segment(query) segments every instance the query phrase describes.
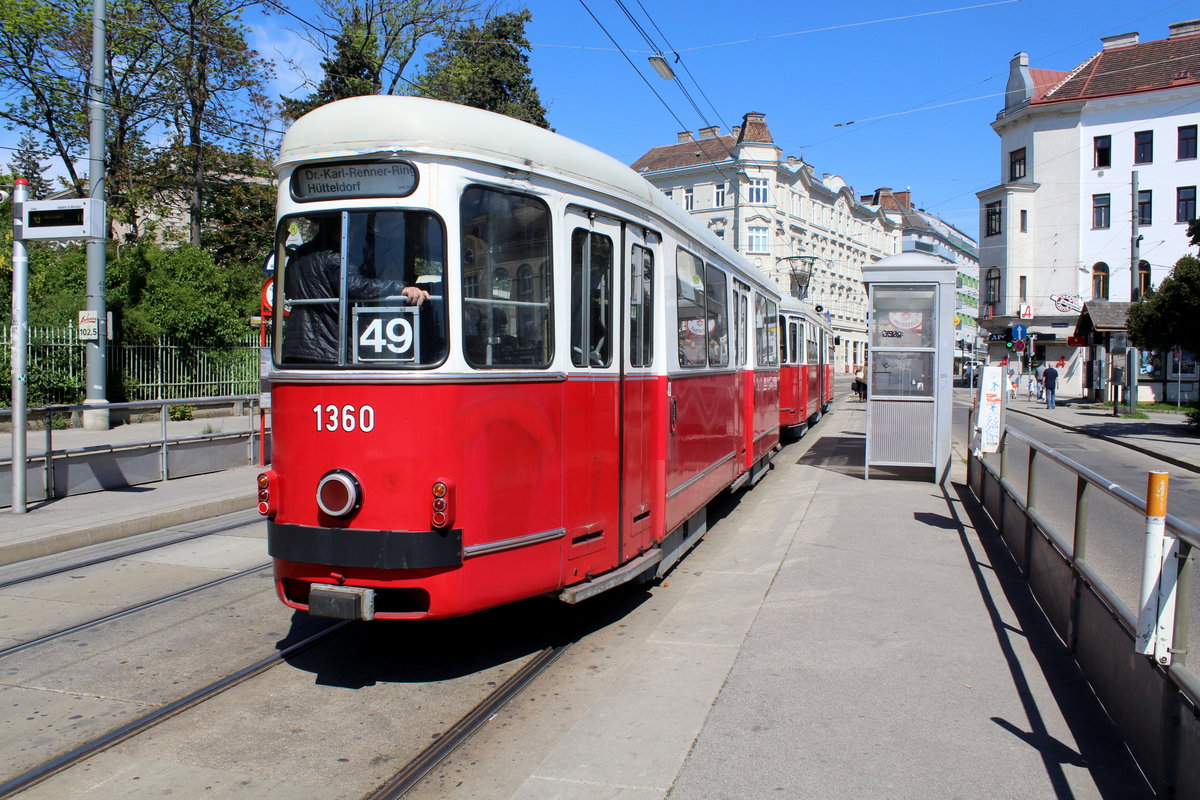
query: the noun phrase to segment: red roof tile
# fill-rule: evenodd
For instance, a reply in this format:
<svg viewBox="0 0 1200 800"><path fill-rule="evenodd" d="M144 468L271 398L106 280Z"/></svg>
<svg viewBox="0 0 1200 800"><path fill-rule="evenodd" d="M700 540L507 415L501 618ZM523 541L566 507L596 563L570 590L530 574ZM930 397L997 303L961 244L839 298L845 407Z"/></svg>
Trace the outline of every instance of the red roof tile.
<svg viewBox="0 0 1200 800"><path fill-rule="evenodd" d="M1165 89L1174 86L1200 83L1200 34L1170 38L1103 50L1086 62L1069 78L1043 96L1032 101L1042 103L1093 98Z"/></svg>
<svg viewBox="0 0 1200 800"><path fill-rule="evenodd" d="M727 134L716 137L701 139L671 145L654 147L632 164L632 169L639 172L671 169L713 162L726 161L732 159L731 152L736 143L735 136Z"/></svg>

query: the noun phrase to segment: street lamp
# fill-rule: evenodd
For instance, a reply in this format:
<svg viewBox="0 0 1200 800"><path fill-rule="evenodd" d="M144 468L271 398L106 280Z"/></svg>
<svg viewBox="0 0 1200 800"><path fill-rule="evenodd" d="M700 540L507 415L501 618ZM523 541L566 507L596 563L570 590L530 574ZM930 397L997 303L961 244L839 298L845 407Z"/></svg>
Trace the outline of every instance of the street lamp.
<svg viewBox="0 0 1200 800"><path fill-rule="evenodd" d="M793 255L775 258L777 264L785 261L789 262L789 270L792 286L791 294L799 299L803 299L807 296L814 266L818 256L814 255ZM797 261L806 262L800 267L794 266Z"/></svg>
<svg viewBox="0 0 1200 800"><path fill-rule="evenodd" d="M660 53L647 57L650 64L660 77L666 80L675 80L676 76L671 67L661 52Z"/></svg>

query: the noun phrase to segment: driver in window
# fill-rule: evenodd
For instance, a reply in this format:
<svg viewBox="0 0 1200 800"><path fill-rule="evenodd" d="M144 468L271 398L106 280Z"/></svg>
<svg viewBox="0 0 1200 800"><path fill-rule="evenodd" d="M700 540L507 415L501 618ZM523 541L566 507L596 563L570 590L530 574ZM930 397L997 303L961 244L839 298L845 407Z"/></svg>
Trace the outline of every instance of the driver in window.
<svg viewBox="0 0 1200 800"><path fill-rule="evenodd" d="M287 320L283 345L283 362L288 363L338 364L338 303L341 265L340 250L340 218L331 216L314 220L317 230L313 238L299 247L289 258L285 275L285 297L290 300L326 298L330 302L292 306ZM347 267L347 297L351 300L366 300L392 296L403 296L410 305L420 305L431 297L428 291L404 281L380 279L351 264Z"/></svg>

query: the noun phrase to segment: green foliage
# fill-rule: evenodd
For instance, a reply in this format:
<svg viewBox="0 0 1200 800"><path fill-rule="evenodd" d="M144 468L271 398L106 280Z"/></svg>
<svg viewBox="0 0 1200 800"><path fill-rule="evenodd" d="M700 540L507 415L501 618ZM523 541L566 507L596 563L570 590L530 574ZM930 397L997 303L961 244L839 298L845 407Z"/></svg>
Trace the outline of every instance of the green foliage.
<svg viewBox="0 0 1200 800"><path fill-rule="evenodd" d="M195 407L188 404L171 405L168 409L168 416L173 421L185 421L192 420L194 416Z"/></svg>
<svg viewBox="0 0 1200 800"><path fill-rule="evenodd" d="M446 36L442 45L428 54L425 69L414 82L414 94L475 107L507 115L545 128L549 125L528 65L529 43L525 35L525 25L533 18L528 9L493 17L481 25L472 24L456 29Z"/></svg>
<svg viewBox="0 0 1200 800"><path fill-rule="evenodd" d="M1194 219L1188 222L1187 234L1191 245L1200 247L1200 219Z"/></svg>
<svg viewBox="0 0 1200 800"><path fill-rule="evenodd" d="M211 180L204 198L201 247L212 254L218 266L233 269L252 266L261 283L261 270L264 259L273 248L275 203L277 195L268 164L248 154L223 154L221 161L223 167L218 177Z"/></svg>
<svg viewBox="0 0 1200 800"><path fill-rule="evenodd" d="M230 346L246 333L249 316L256 311L261 277L258 265L233 265L219 267L210 253L187 244L173 248L146 246L129 249L113 262L110 277L117 280L112 289L114 302L124 309L122 331L128 341L152 341L161 336L183 341L195 338L215 347Z"/></svg>
<svg viewBox="0 0 1200 800"><path fill-rule="evenodd" d="M350 15L343 23L341 31L334 40L333 55L322 60L321 65L325 76L308 97L298 99L282 97L284 117L294 120L317 107L341 99L364 95L377 94L381 88L380 78L373 56L379 50L378 31L363 21L363 10L354 6L348 10Z"/></svg>
<svg viewBox="0 0 1200 800"><path fill-rule="evenodd" d="M1186 416L1187 421L1193 432L1200 433L1200 409L1189 412Z"/></svg>
<svg viewBox="0 0 1200 800"><path fill-rule="evenodd" d="M1200 260L1192 256L1184 256L1176 264L1170 276L1165 279L1158 288L1130 307L1128 325L1131 338L1138 347L1164 349L1178 345L1195 352L1200 352L1200 327L1195 323L1200 317Z"/></svg>

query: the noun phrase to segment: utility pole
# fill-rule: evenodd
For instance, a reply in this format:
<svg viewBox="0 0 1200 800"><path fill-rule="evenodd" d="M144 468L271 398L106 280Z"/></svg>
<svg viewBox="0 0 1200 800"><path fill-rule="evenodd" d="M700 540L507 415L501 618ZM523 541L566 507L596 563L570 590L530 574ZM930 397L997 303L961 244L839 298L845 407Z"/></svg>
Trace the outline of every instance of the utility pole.
<svg viewBox="0 0 1200 800"><path fill-rule="evenodd" d="M27 391L28 385L27 362L28 324L28 252L24 241L23 206L28 198L28 181L23 178L15 178L13 191L14 227L12 262L13 287L12 294L11 364L12 422L11 476L12 512L22 514L27 513L26 469L27 437Z"/></svg>
<svg viewBox="0 0 1200 800"><path fill-rule="evenodd" d="M97 339L86 344L86 385L85 404L101 405L107 403L107 346L108 336L106 290L106 240L88 240L86 247L86 272L87 310L93 312L97 321ZM105 113L103 93L105 78L105 0L94 0L93 11L92 63L89 87L89 198L100 201L99 206L105 217ZM109 410L105 409L84 410L84 428L90 430L109 430Z"/></svg>
<svg viewBox="0 0 1200 800"><path fill-rule="evenodd" d="M1133 170L1131 181L1131 235L1130 266L1131 270L1130 301L1136 301L1139 289L1140 242L1142 238L1139 233L1138 178L1138 170ZM1131 342L1127 352L1127 388L1128 414L1136 414L1139 375L1140 367L1137 348Z"/></svg>

